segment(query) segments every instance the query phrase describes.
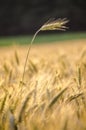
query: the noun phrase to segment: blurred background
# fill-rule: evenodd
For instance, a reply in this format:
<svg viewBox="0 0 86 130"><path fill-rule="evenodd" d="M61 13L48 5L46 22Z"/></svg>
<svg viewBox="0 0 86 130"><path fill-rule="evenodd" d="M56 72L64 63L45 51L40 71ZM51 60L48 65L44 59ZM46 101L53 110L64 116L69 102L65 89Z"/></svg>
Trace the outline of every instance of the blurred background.
<svg viewBox="0 0 86 130"><path fill-rule="evenodd" d="M0 36L12 35L29 34L33 33L45 22L50 18L65 18L65 17L69 19L70 21L68 26L70 27L69 31L86 31L86 0L14 0L16 1L10 0L2 0L0 3Z"/></svg>

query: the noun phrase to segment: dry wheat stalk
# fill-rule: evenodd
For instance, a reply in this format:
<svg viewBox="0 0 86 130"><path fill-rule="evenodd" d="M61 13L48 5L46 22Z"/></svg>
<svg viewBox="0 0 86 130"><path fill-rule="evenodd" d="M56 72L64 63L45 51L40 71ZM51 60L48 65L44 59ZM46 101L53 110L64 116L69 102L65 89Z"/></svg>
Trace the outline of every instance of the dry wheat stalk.
<svg viewBox="0 0 86 130"><path fill-rule="evenodd" d="M40 31L54 30L64 30L68 28L64 25L69 22L68 21L65 17L64 19L56 19L58 20L49 21L42 26L41 25L40 29L37 30L32 39L28 50L27 53L25 61L23 73L21 83L24 82L24 78L26 66L29 55L31 48L33 42L35 38Z"/></svg>

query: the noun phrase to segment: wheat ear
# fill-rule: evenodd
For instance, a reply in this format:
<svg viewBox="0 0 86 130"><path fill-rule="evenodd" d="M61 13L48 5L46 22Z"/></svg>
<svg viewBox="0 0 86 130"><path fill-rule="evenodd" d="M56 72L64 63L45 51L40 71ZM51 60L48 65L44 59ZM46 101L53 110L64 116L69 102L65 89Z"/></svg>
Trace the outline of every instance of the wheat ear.
<svg viewBox="0 0 86 130"><path fill-rule="evenodd" d="M25 82L24 81L25 72L28 59L31 48L33 42L35 38L40 31L53 30L65 30L67 27L64 25L69 22L68 21L67 19L58 19L56 20L49 22L51 21L49 21L42 26L41 25L40 29L37 30L32 39L29 47L27 53L25 61L23 73L21 83Z"/></svg>

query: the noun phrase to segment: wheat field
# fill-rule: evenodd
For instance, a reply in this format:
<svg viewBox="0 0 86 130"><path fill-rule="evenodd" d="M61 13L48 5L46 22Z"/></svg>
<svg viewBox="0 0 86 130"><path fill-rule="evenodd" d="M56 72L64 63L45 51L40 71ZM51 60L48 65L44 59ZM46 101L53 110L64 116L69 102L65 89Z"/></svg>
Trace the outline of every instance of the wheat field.
<svg viewBox="0 0 86 130"><path fill-rule="evenodd" d="M27 53L27 46L18 46L0 47L0 130L86 130L86 40L74 40L56 43L40 45L33 45L29 55L28 62L26 68L25 74L25 78L23 82L21 80L24 67L25 58Z"/></svg>

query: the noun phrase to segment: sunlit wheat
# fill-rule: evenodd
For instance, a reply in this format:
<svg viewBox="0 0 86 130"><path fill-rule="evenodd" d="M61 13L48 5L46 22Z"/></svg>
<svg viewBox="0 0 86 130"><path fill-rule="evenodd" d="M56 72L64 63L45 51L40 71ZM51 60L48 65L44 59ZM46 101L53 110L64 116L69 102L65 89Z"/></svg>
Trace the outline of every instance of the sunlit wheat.
<svg viewBox="0 0 86 130"><path fill-rule="evenodd" d="M37 30L32 39L28 50L27 53L25 61L23 75L22 76L22 80L20 81L24 82L25 69L26 69L27 62L29 55L32 44L35 38L40 31L44 31L53 30L65 30L68 28L64 25L69 22L68 21L67 19L58 19L56 20L51 21L53 22L48 22L44 24L44 25L40 27L41 28Z"/></svg>

